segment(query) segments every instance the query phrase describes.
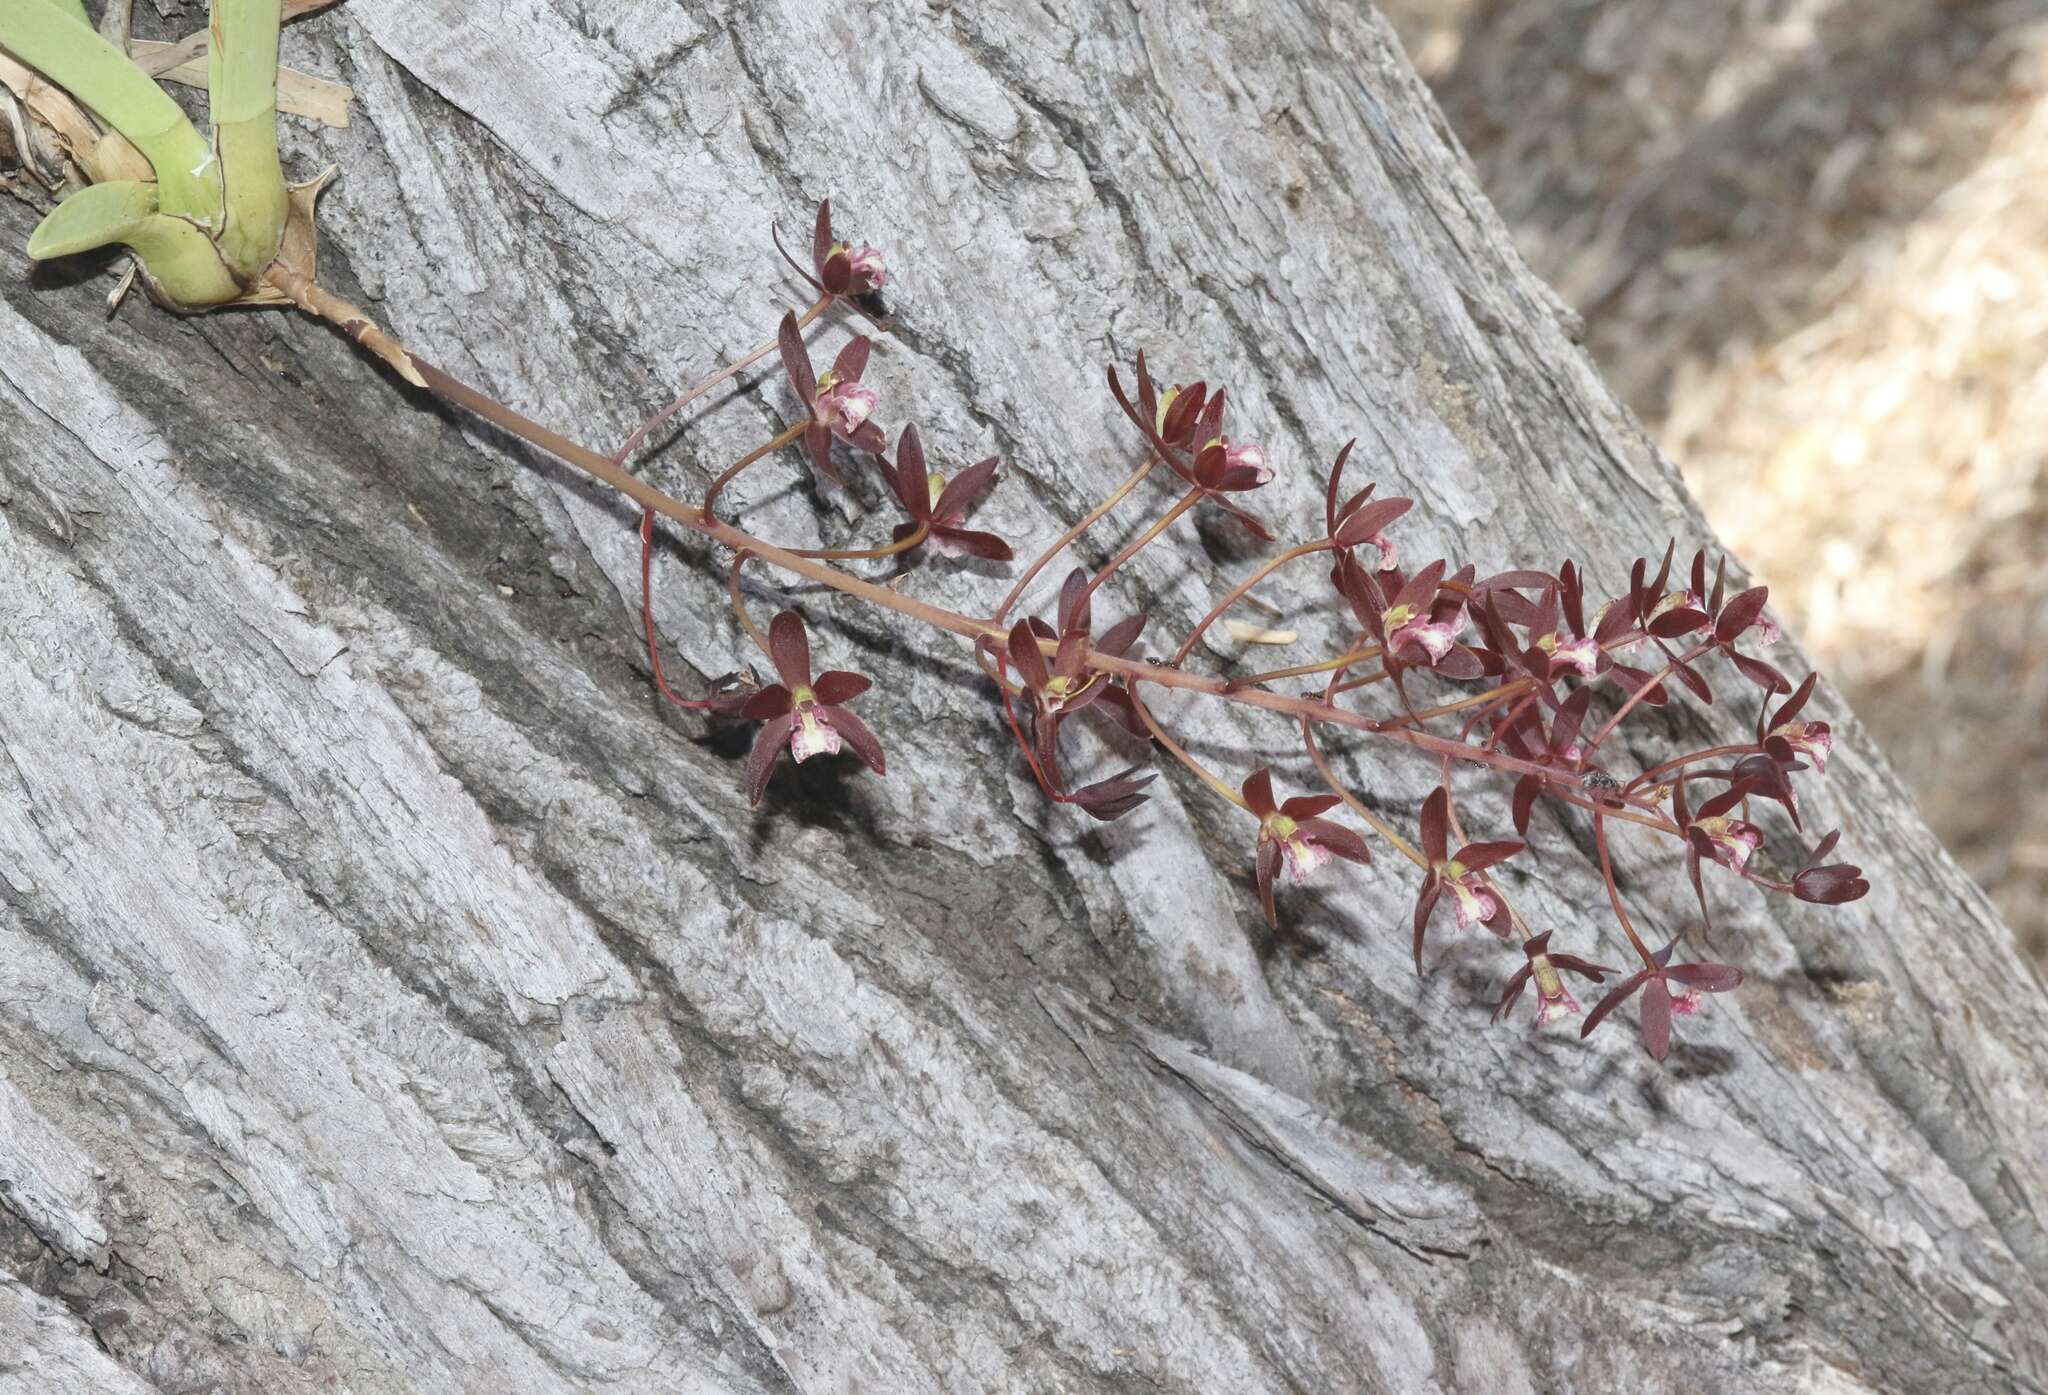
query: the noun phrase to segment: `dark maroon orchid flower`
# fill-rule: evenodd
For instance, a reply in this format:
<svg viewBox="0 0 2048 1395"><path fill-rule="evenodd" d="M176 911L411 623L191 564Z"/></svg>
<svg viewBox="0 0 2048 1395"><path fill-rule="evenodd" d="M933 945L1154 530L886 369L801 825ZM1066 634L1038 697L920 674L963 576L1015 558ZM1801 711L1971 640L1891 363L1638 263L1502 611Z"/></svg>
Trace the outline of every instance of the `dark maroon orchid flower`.
<svg viewBox="0 0 2048 1395"><path fill-rule="evenodd" d="M1099 821L1109 822L1118 819L1144 803L1147 797L1142 791L1157 777L1152 773L1138 774L1138 767L1130 767L1115 776L1083 787L1066 796L1064 801L1074 803Z"/></svg>
<svg viewBox="0 0 2048 1395"><path fill-rule="evenodd" d="M820 202L815 219L811 270L807 271L782 247L778 233L774 234L777 248L793 269L816 289L831 296L857 298L882 289L887 283L888 277L880 252L872 246L848 244L834 237L829 198Z"/></svg>
<svg viewBox="0 0 2048 1395"><path fill-rule="evenodd" d="M1275 877L1283 862L1295 885L1302 884L1314 870L1328 863L1332 855L1359 864L1370 863L1370 851L1353 831L1321 817L1341 801L1337 795L1297 796L1275 804L1270 770L1262 766L1244 781L1241 791L1249 811L1260 820L1256 853L1256 874L1261 905L1269 924L1277 926L1274 892Z"/></svg>
<svg viewBox="0 0 2048 1395"><path fill-rule="evenodd" d="M1512 709L1520 714L1509 724L1495 729L1502 748L1517 758L1575 773L1582 771L1585 755L1579 739L1592 697L1591 687L1579 687L1560 703L1546 734L1540 709L1527 705ZM1534 805L1546 783L1543 777L1533 773L1523 775L1514 788L1512 803L1513 823L1518 834L1526 837Z"/></svg>
<svg viewBox="0 0 2048 1395"><path fill-rule="evenodd" d="M769 652L781 682L756 690L739 711L744 718L764 722L746 763L746 783L751 803L760 804L778 756L785 746L798 764L814 755L837 753L844 741L877 774L887 773L882 745L862 721L842 705L872 686L868 677L846 671L829 671L812 678L810 646L803 621L794 610L776 614L769 626Z"/></svg>
<svg viewBox="0 0 2048 1395"><path fill-rule="evenodd" d="M1258 486L1271 478L1261 451L1255 458L1239 446L1235 459L1221 428L1224 406L1224 391L1208 393L1201 383L1186 389L1173 389L1162 399L1149 376L1142 351L1137 355L1138 402L1132 402L1113 366L1107 374L1112 394L1128 418L1145 434L1156 454L1187 482L1203 489L1209 498L1235 516L1261 540L1273 541L1274 535L1264 523L1225 496ZM1194 463L1182 458L1182 451L1196 451Z"/></svg>
<svg viewBox="0 0 2048 1395"><path fill-rule="evenodd" d="M1587 1014L1581 1029L1581 1038L1589 1036L1613 1009L1638 992L1644 993L1639 1025L1644 1046L1652 1057L1661 1062L1668 1052L1672 1017L1697 1013L1701 1004L1701 994L1730 991L1742 984L1743 972L1732 966L1715 963L1669 964L1675 941L1654 954L1655 968L1647 967L1618 984ZM1670 991L1673 982L1681 986L1678 993Z"/></svg>
<svg viewBox="0 0 2048 1395"><path fill-rule="evenodd" d="M1452 894L1457 923L1461 929L1480 924L1497 934L1506 934L1507 913L1503 903L1486 884L1483 873L1520 852L1524 845L1516 841L1467 843L1453 857L1448 854L1449 792L1439 785L1426 799L1421 812L1421 845L1429 867L1415 906L1413 952L1419 974L1426 930L1435 907L1446 891Z"/></svg>
<svg viewBox="0 0 2048 1395"><path fill-rule="evenodd" d="M1042 726L1104 698L1116 702L1122 695L1121 686L1099 673L1084 673L1092 628L1092 603L1087 591L1088 572L1076 567L1063 583L1055 627L1034 616L1014 624L1007 641L1008 656L1033 696ZM1133 647L1148 619L1141 613L1114 624L1093 647L1101 653L1121 657ZM1040 641L1055 641L1056 647L1052 663L1047 664Z"/></svg>
<svg viewBox="0 0 2048 1395"><path fill-rule="evenodd" d="M1077 803L1098 819L1115 819L1143 802L1142 788L1153 776L1134 777L1132 770L1077 791L1066 792L1059 766L1057 735L1060 723L1071 714L1099 702L1109 708L1128 731L1140 736L1149 736L1124 685L1099 672L1087 671L1086 655L1091 646L1092 610L1086 570L1076 568L1063 583L1054 626L1036 617L1020 620L1011 628L1005 651L1033 701L1033 762L1046 792L1059 801ZM1119 658L1130 652L1148 619L1142 612L1113 625L1092 647L1101 653ZM1055 645L1053 660L1048 664L1041 644L1047 640Z"/></svg>
<svg viewBox="0 0 2048 1395"><path fill-rule="evenodd" d="M1574 562L1566 560L1560 569L1557 586L1546 588L1528 627L1530 644L1521 657L1524 667L1537 677L1547 680L1559 677L1569 668L1583 679L1592 679L1612 664L1605 652L1604 643L1596 632L1589 632L1584 619L1583 583ZM1615 632L1608 639L1616 638L1627 627L1611 610L1601 620Z"/></svg>
<svg viewBox="0 0 2048 1395"><path fill-rule="evenodd" d="M1357 443L1355 439L1346 443L1333 464L1326 486L1326 536L1339 558L1339 566L1350 560L1350 550L1363 544L1377 547L1381 569L1396 567L1399 557L1395 546L1386 536L1386 529L1411 509L1414 500L1400 497L1373 500L1376 484L1370 484L1339 504L1342 477L1349 458ZM1344 587L1337 572L1332 575L1341 593Z"/></svg>
<svg viewBox="0 0 2048 1395"><path fill-rule="evenodd" d="M1475 571L1468 566L1446 579L1446 562L1438 558L1404 581L1399 571L1389 567L1376 574L1359 565L1338 565L1338 582L1363 629L1382 647L1382 661L1391 669L1426 668L1452 679L1478 678L1490 667L1475 651L1458 641L1467 624L1467 606Z"/></svg>
<svg viewBox="0 0 2048 1395"><path fill-rule="evenodd" d="M1536 1026L1542 1027L1564 1015L1578 1014L1582 1009L1563 981L1560 971L1569 971L1596 983L1603 982L1603 975L1619 973L1617 969L1593 964L1577 956L1547 951L1552 932L1547 931L1525 941L1523 945L1526 961L1507 981L1493 1015L1494 1021L1512 1011L1532 977L1537 988Z"/></svg>
<svg viewBox="0 0 2048 1395"><path fill-rule="evenodd" d="M1793 881L1793 890L1798 899L1819 904L1840 904L1858 899L1867 894L1870 888L1868 881L1863 879L1860 867L1847 864L1821 864L1832 851L1841 837L1839 830L1825 836L1805 860Z"/></svg>
<svg viewBox="0 0 2048 1395"><path fill-rule="evenodd" d="M841 349L829 371L821 377L815 376L794 315L786 313L777 331L781 357L792 386L810 414L804 433L804 444L818 470L837 481L840 477L830 455L830 439L835 436L857 449L880 456L888 446L881 427L870 419L877 404L877 394L860 380L870 357L871 342L864 336L856 336Z"/></svg>
<svg viewBox="0 0 2048 1395"><path fill-rule="evenodd" d="M1757 740L1769 756L1780 765L1789 766L1802 759L1810 761L1816 773L1824 773L1833 745L1832 729L1827 722L1798 720L1816 686L1818 673L1811 673L1774 713L1768 693L1761 707L1757 727Z"/></svg>
<svg viewBox="0 0 2048 1395"><path fill-rule="evenodd" d="M1730 814L1756 791L1757 781L1751 776L1735 776L1725 790L1704 802L1696 813L1689 808L1685 787L1690 776L1682 775L1673 782L1673 813L1686 838L1685 866L1699 904L1707 934L1712 935L1711 915L1700 872L1702 862L1718 863L1746 878L1751 875L1747 867L1749 859L1762 846L1763 834L1755 825Z"/></svg>
<svg viewBox="0 0 2048 1395"><path fill-rule="evenodd" d="M907 424L900 435L894 467L885 466L885 473L911 521L895 528L894 540L900 544L920 527L927 529L933 550L942 554L967 554L999 561L1011 560L1013 553L1007 542L994 534L962 527L966 515L994 483L998 457L989 457L964 470L950 482L929 469L916 426Z"/></svg>
<svg viewBox="0 0 2048 1395"><path fill-rule="evenodd" d="M1149 408L1157 434L1168 444L1183 449L1193 449L1198 424L1208 403L1207 384L1199 381L1185 387L1175 386L1158 395Z"/></svg>
<svg viewBox="0 0 2048 1395"><path fill-rule="evenodd" d="M1776 627L1761 615L1768 596L1768 587L1751 587L1725 600L1725 559L1718 563L1709 588L1704 551L1696 552L1692 562L1690 587L1684 591L1664 592L1675 546L1674 540L1654 582L1643 584L1647 561L1638 558L1634 568L1632 591L1647 634L1657 640L1678 639L1702 630L1709 631L1709 642L1746 678L1769 693L1790 692L1791 684L1776 668L1764 661L1738 652L1735 642L1753 630L1768 644L1777 637ZM1712 702L1711 688L1690 665L1678 665L1672 672L1704 701Z"/></svg>

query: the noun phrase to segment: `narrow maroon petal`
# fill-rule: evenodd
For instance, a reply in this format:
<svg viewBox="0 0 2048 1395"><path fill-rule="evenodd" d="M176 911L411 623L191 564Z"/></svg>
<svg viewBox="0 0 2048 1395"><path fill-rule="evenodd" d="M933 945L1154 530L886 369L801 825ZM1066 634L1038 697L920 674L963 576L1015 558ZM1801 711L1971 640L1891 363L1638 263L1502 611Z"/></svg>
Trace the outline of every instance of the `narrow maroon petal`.
<svg viewBox="0 0 2048 1395"><path fill-rule="evenodd" d="M1508 860L1523 849L1524 844L1514 841L1496 841L1469 844L1459 850L1455 859L1469 871L1474 872L1485 870Z"/></svg>
<svg viewBox="0 0 2048 1395"><path fill-rule="evenodd" d="M995 561L1011 561L1014 556L1011 546L999 536L989 532L934 526L933 532L969 554Z"/></svg>
<svg viewBox="0 0 2048 1395"><path fill-rule="evenodd" d="M1556 579L1551 574L1531 569L1513 569L1492 575L1476 583L1475 590L1488 592L1499 591L1508 595L1518 589L1531 589L1540 590L1555 583Z"/></svg>
<svg viewBox="0 0 2048 1395"><path fill-rule="evenodd" d="M1595 626L1594 639L1604 647L1618 639L1633 625L1637 615L1635 594L1631 593L1614 600Z"/></svg>
<svg viewBox="0 0 2048 1395"><path fill-rule="evenodd" d="M1092 604L1087 593L1088 574L1085 569L1077 567L1071 571L1063 583L1057 609L1058 629L1062 635L1078 629L1084 633L1091 628Z"/></svg>
<svg viewBox="0 0 2048 1395"><path fill-rule="evenodd" d="M778 342L782 361L793 388L808 409L816 395L816 380L793 313L786 313L778 327Z"/></svg>
<svg viewBox="0 0 2048 1395"><path fill-rule="evenodd" d="M1207 401L1206 383L1197 382L1181 389L1167 410L1164 422L1160 424L1160 433L1168 443L1177 443L1192 432L1193 425Z"/></svg>
<svg viewBox="0 0 2048 1395"><path fill-rule="evenodd" d="M813 257L815 266L822 269L833 241L829 198L820 201L814 223Z"/></svg>
<svg viewBox="0 0 2048 1395"><path fill-rule="evenodd" d="M1578 743L1585 717L1589 709L1592 695L1591 688L1580 687L1561 703L1554 721L1549 745L1552 752L1560 757Z"/></svg>
<svg viewBox="0 0 2048 1395"><path fill-rule="evenodd" d="M1343 801L1339 796L1333 794L1296 796L1287 799L1280 806L1280 812L1288 817L1299 821L1318 818Z"/></svg>
<svg viewBox="0 0 2048 1395"><path fill-rule="evenodd" d="M1213 471L1205 482L1209 488L1223 492L1244 492L1260 487L1270 478L1265 473L1253 467L1240 465Z"/></svg>
<svg viewBox="0 0 2048 1395"><path fill-rule="evenodd" d="M947 484L934 506L934 512L938 517L954 521L961 519L979 498L993 485L999 458L992 456L976 463L964 470Z"/></svg>
<svg viewBox="0 0 2048 1395"><path fill-rule="evenodd" d="M856 336L843 346L835 358L832 371L841 381L858 380L862 377L870 357L871 341L865 336Z"/></svg>
<svg viewBox="0 0 2048 1395"><path fill-rule="evenodd" d="M1454 680L1469 680L1484 676L1486 669L1478 654L1465 645L1457 644L1430 667L1443 678Z"/></svg>
<svg viewBox="0 0 2048 1395"><path fill-rule="evenodd" d="M1758 619L1768 598L1768 586L1757 586L1744 591L1731 598L1720 610L1714 624L1714 636L1719 643L1728 643L1749 629Z"/></svg>
<svg viewBox="0 0 2048 1395"><path fill-rule="evenodd" d="M766 723L757 735L746 762L744 779L750 803L756 807L761 803L778 757L788 742L795 719L793 714L786 713Z"/></svg>
<svg viewBox="0 0 2048 1395"><path fill-rule="evenodd" d="M831 434L825 426L813 420L806 428L803 439L807 452L818 471L836 482L843 482L836 466L831 459Z"/></svg>
<svg viewBox="0 0 2048 1395"><path fill-rule="evenodd" d="M1589 1011L1581 1028L1581 1039L1589 1036L1605 1017L1642 986L1651 977L1646 970L1640 971L1618 985Z"/></svg>
<svg viewBox="0 0 2048 1395"><path fill-rule="evenodd" d="M844 437L853 448L864 452L877 455L885 453L887 446L886 432L875 422L871 420L864 422L849 435Z"/></svg>
<svg viewBox="0 0 2048 1395"><path fill-rule="evenodd" d="M1704 677L1689 664L1677 664L1672 667L1672 675L1687 686L1703 703L1710 704L1714 701L1711 688Z"/></svg>
<svg viewBox="0 0 2048 1395"><path fill-rule="evenodd" d="M1262 835L1258 841L1256 855L1256 877L1260 902L1269 925L1277 927L1277 915L1274 897L1274 880L1283 854L1280 845L1275 841Z"/></svg>
<svg viewBox="0 0 2048 1395"><path fill-rule="evenodd" d="M1661 978L1652 978L1645 987L1640 1014L1640 1032L1645 1048L1652 1057L1661 1063L1668 1053L1671 1030L1671 999L1668 988Z"/></svg>
<svg viewBox="0 0 2048 1395"><path fill-rule="evenodd" d="M1394 608L1406 605L1425 610L1433 599L1446 570L1444 559L1438 559L1425 566L1401 587L1393 603Z"/></svg>
<svg viewBox="0 0 2048 1395"><path fill-rule="evenodd" d="M934 512L930 489L928 464L915 423L904 426L899 436L894 469L890 475L898 497L912 518L922 521L930 519Z"/></svg>
<svg viewBox="0 0 2048 1395"><path fill-rule="evenodd" d="M1207 400L1194 432L1194 443L1198 446L1204 445L1221 434L1226 394L1225 390L1219 388Z"/></svg>
<svg viewBox="0 0 2048 1395"><path fill-rule="evenodd" d="M1136 371L1139 399L1145 419L1149 423L1156 417L1157 405L1156 390L1146 369L1143 350L1139 350L1136 357ZM1114 396L1123 399L1123 391L1114 367L1109 368L1109 376Z"/></svg>
<svg viewBox="0 0 2048 1395"><path fill-rule="evenodd" d="M1322 818L1306 817L1298 821L1302 832L1334 855L1359 864L1369 864L1371 860L1370 849L1354 831L1344 826Z"/></svg>
<svg viewBox="0 0 2048 1395"><path fill-rule="evenodd" d="M852 270L849 257L843 252L827 256L820 271L822 285L826 292L834 296L844 296L850 291L852 284Z"/></svg>
<svg viewBox="0 0 2048 1395"><path fill-rule="evenodd" d="M1140 739L1150 740L1150 732L1135 710L1129 693L1122 683L1105 681L1094 685L1094 702L1109 711L1124 729Z"/></svg>
<svg viewBox="0 0 2048 1395"><path fill-rule="evenodd" d="M751 695L739 707L737 715L744 720L755 721L764 721L790 712L793 707L793 697L788 689L779 684L765 686Z"/></svg>
<svg viewBox="0 0 2048 1395"><path fill-rule="evenodd" d="M772 618L769 628L769 645L771 658L784 684L792 689L809 685L811 681L811 657L807 633L800 615L792 610L784 610Z"/></svg>
<svg viewBox="0 0 2048 1395"><path fill-rule="evenodd" d="M1730 965L1707 963L1671 965L1666 972L1669 977L1701 991L1719 993L1733 990L1743 982L1743 975L1740 969Z"/></svg>
<svg viewBox="0 0 2048 1395"><path fill-rule="evenodd" d="M1753 793L1753 783L1747 779L1737 779L1727 789L1703 802L1694 816L1698 819L1714 818L1727 814Z"/></svg>
<svg viewBox="0 0 2048 1395"><path fill-rule="evenodd" d="M1241 792L1251 812L1262 820L1276 812L1270 769L1260 766L1242 782Z"/></svg>
<svg viewBox="0 0 2048 1395"><path fill-rule="evenodd" d="M1341 515L1337 505L1343 473L1350 455L1356 444L1356 438L1352 438L1341 448L1327 479L1325 493L1326 533L1334 538L1338 530L1338 519L1356 508L1372 490L1371 484Z"/></svg>
<svg viewBox="0 0 2048 1395"><path fill-rule="evenodd" d="M1594 982L1602 982L1605 975L1615 974L1620 971L1610 966L1594 964L1578 956L1564 953L1556 953L1548 955L1556 967L1576 973Z"/></svg>
<svg viewBox="0 0 2048 1395"><path fill-rule="evenodd" d="M1690 826L1687 830L1687 844L1684 861L1689 880L1695 892L1705 932L1710 938L1714 932L1709 903L1705 893L1701 868L1703 856L1711 857L1712 849L1711 844L1702 831Z"/></svg>
<svg viewBox="0 0 2048 1395"><path fill-rule="evenodd" d="M1121 620L1107 630L1095 646L1103 654L1120 657L1126 654L1135 643L1148 622L1148 616L1142 612Z"/></svg>
<svg viewBox="0 0 2048 1395"><path fill-rule="evenodd" d="M1785 692L1791 688L1791 684L1778 669L1766 662L1728 650L1727 655L1733 665L1749 680L1767 692Z"/></svg>
<svg viewBox="0 0 2048 1395"><path fill-rule="evenodd" d="M1766 719L1760 720L1760 733L1765 726L1774 728L1792 720L1804 709L1816 687L1819 674L1815 671L1809 673L1780 708ZM1765 711L1769 712L1768 701L1765 705Z"/></svg>
<svg viewBox="0 0 2048 1395"><path fill-rule="evenodd" d="M1688 606L1682 606L1657 617L1648 624L1648 632L1655 637L1667 639L1678 638L1702 628L1709 622L1705 612Z"/></svg>
<svg viewBox="0 0 2048 1395"><path fill-rule="evenodd" d="M1535 801L1541 791L1543 783L1541 778L1533 774L1523 776L1517 783L1513 795L1513 824L1518 833L1526 836Z"/></svg>
<svg viewBox="0 0 2048 1395"><path fill-rule="evenodd" d="M886 774L886 762L880 742L862 720L845 707L821 703L820 714L822 719L828 721L862 760L878 775Z"/></svg>
<svg viewBox="0 0 2048 1395"><path fill-rule="evenodd" d="M1564 614L1574 636L1581 636L1586 633L1583 605L1583 584L1575 564L1568 559L1561 566L1559 576Z"/></svg>
<svg viewBox="0 0 2048 1395"><path fill-rule="evenodd" d="M1498 1004L1492 1014L1492 1020L1497 1021L1518 1002L1533 972L1533 965L1525 962L1509 979L1504 986Z"/></svg>
<svg viewBox="0 0 2048 1395"><path fill-rule="evenodd" d="M1078 678L1084 666L1086 652L1088 647L1088 637L1086 629L1070 629L1063 634L1055 654L1052 669L1055 675L1071 678Z"/></svg>
<svg viewBox="0 0 2048 1395"><path fill-rule="evenodd" d="M1037 637L1027 621L1018 621L1012 628L1007 642L1011 660L1028 686L1034 689L1043 689L1050 680L1050 674L1039 646Z"/></svg>
<svg viewBox="0 0 2048 1395"><path fill-rule="evenodd" d="M819 674L812 686L818 701L822 704L834 706L846 703L869 689L873 683L867 676L852 672L835 670Z"/></svg>
<svg viewBox="0 0 2048 1395"><path fill-rule="evenodd" d="M1347 547L1361 545L1400 518L1413 507L1413 499L1398 497L1377 499L1361 506L1342 519L1332 539L1339 545Z"/></svg>
<svg viewBox="0 0 2048 1395"><path fill-rule="evenodd" d="M1440 785L1427 797L1421 811L1421 839L1425 855L1432 865L1445 861L1448 849L1448 791Z"/></svg>
<svg viewBox="0 0 2048 1395"><path fill-rule="evenodd" d="M1647 671L1616 663L1608 672L1631 696L1650 682L1651 675ZM1669 692L1660 681L1643 700L1648 706L1664 706L1670 701Z"/></svg>
<svg viewBox="0 0 2048 1395"><path fill-rule="evenodd" d="M1413 955L1417 974L1422 974L1422 955L1425 936L1430 917L1441 895L1441 881L1433 871L1427 875L1415 907L1413 930Z"/></svg>

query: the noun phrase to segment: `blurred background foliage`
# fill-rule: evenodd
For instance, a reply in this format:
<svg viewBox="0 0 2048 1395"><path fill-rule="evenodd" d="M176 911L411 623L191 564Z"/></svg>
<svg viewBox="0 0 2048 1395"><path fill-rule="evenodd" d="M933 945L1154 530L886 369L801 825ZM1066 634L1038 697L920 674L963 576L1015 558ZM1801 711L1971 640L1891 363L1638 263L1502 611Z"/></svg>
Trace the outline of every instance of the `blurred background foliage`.
<svg viewBox="0 0 2048 1395"><path fill-rule="evenodd" d="M1685 475L1723 537L1772 590L1773 600L1884 744L1950 848L1991 892L2029 950L2048 958L2048 318L2048 0L1380 0L1529 261L1586 318L1588 347Z"/></svg>

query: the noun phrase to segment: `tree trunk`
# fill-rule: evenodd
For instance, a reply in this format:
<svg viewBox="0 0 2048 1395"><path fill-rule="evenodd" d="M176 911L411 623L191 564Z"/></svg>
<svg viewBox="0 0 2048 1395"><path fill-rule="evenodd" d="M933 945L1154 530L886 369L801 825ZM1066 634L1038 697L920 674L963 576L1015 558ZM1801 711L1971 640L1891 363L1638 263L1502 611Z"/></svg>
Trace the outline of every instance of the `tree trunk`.
<svg viewBox="0 0 2048 1395"><path fill-rule="evenodd" d="M751 606L799 605L822 660L876 676L859 707L890 749L886 779L814 760L747 809L732 730L662 709L638 653L635 515L582 478L401 386L324 327L276 314L104 316L104 278L26 270L17 252L0 320L0 1167L0 1391L475 1392L2039 1391L2048 1380L2048 1041L2041 984L1825 688L1845 740L1804 807L1871 875L1867 900L1828 912L1714 882L1724 951L1748 969L1658 1069L1621 1021L1590 1039L1486 1021L1513 951L1446 932L1417 978L1405 930L1416 881L1395 858L1285 893L1290 933L1269 937L1250 893L1251 824L1173 768L1131 819L1096 827L1040 798L965 647L892 616L754 574ZM829 190L843 228L887 249L897 330L876 351L883 421L917 420L942 469L1000 451L1005 479L976 519L1036 549L1126 473L1140 446L1103 389L1103 368L1145 350L1164 377L1228 385L1234 417L1281 465L1262 512L1313 536L1327 462L1356 433L1353 479L1419 500L1403 541L1490 569L1577 557L1611 593L1635 554L1712 542L1672 472L1575 347L1573 319L1523 267L1383 25L1351 4L602 5L354 0L287 33L285 61L355 85L354 125L286 134L291 169L343 168L325 203L323 277L449 371L602 448L683 383L758 342L805 290L774 255ZM1149 608L1156 647L1266 553L1222 518L1184 525L1122 574L1100 609ZM1620 963L1582 819L1540 812L1518 898L1577 951ZM821 497L800 468L762 465L728 496L757 533L798 544L870 544L893 520L869 480ZM658 616L686 688L745 661L711 552L688 539L663 548ZM792 410L780 373L759 372L699 411L647 472L689 494ZM1310 782L1287 723L1192 699L1161 716L1233 778L1270 759L1295 790ZM1226 637L1191 662L1272 666L1342 637L1314 562L1262 588L1305 644L1238 657ZM1405 827L1437 771L1408 750L1334 739L1354 787ZM1684 927L1691 891L1665 848L1621 835L1625 890L1660 934ZM1620 767L1755 716L1729 685L1722 705L1647 723ZM909 572L913 593L986 613L1009 573L941 562ZM1134 499L1079 550L1095 561L1165 505L1163 489ZM1505 793L1465 780L1471 810L1505 827ZM19 249L36 215L10 204L0 242ZM1142 753L1098 732L1100 767Z"/></svg>

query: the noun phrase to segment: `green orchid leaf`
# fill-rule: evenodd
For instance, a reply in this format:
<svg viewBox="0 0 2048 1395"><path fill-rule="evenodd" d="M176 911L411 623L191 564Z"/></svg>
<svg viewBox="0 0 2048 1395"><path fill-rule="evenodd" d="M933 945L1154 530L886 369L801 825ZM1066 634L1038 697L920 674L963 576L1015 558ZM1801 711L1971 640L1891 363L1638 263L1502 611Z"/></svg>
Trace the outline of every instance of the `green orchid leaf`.
<svg viewBox="0 0 2048 1395"><path fill-rule="evenodd" d="M77 17L74 5L42 0L0 0L0 46L65 90L129 140L151 163L157 176L160 209L209 228L221 218L222 182L212 147L197 132L174 101L132 61Z"/></svg>
<svg viewBox="0 0 2048 1395"><path fill-rule="evenodd" d="M91 27L91 22L84 8L82 0L46 0L46 2L67 15L73 17L80 23Z"/></svg>
<svg viewBox="0 0 2048 1395"><path fill-rule="evenodd" d="M118 181L91 185L65 199L34 229L27 248L31 259L46 260L91 250L126 240L150 218L158 213L158 196L155 184Z"/></svg>
<svg viewBox="0 0 2048 1395"><path fill-rule="evenodd" d="M159 212L156 185L118 181L92 185L68 198L46 217L31 236L28 253L36 260L46 260L120 243L132 249L140 260L152 294L161 303L178 310L196 311L232 302L242 294L242 287L224 262L213 240L191 221Z"/></svg>

